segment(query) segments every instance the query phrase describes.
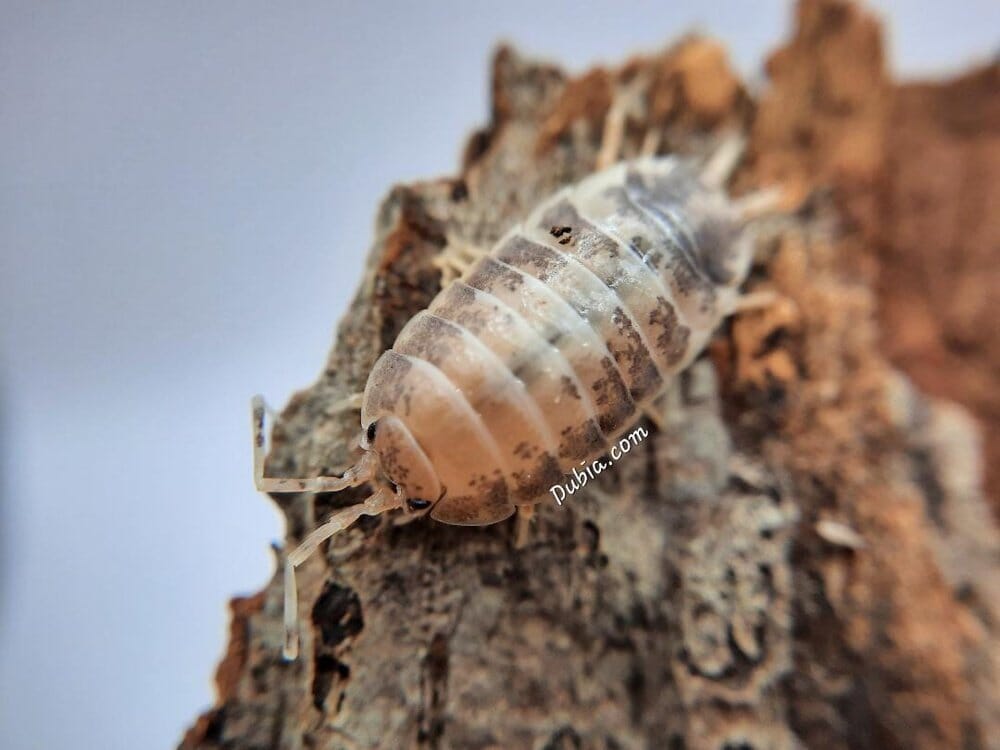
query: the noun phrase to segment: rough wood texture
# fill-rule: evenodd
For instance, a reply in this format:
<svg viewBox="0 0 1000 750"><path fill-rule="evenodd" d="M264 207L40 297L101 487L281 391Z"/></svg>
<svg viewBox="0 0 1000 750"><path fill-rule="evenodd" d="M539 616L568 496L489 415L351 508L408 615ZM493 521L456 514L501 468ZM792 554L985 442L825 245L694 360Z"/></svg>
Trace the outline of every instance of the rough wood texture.
<svg viewBox="0 0 1000 750"><path fill-rule="evenodd" d="M984 352L997 352L997 339L982 328L985 300L947 285L924 288L949 256L997 259L998 232L987 194L996 206L996 66L950 84L896 87L884 74L879 28L855 6L833 0L802 2L793 40L769 60L770 86L755 103L713 42L689 38L661 54L574 78L501 49L494 62L492 122L470 139L459 178L395 188L380 209L367 273L320 380L291 401L278 423L268 472L279 476L339 472L349 465L357 429L356 414L329 415L330 404L362 388L369 368L404 324L439 288L433 258L451 240L487 245L550 190L591 172L608 108L625 90L641 90L628 119L626 152L634 153L650 128L662 131L662 150L701 151L708 133L735 127L751 134L751 150L734 190L779 182L803 207L757 264L750 286L778 291L780 303L733 320L672 391L663 427L565 506L542 503L527 547L515 549L512 522L479 529L368 518L300 569L301 611L312 615L298 663L281 662L281 575L259 595L234 601L230 648L217 673L219 701L186 735L183 748L570 748L996 747L1000 733L1000 575L998 537L979 486L980 448L975 423L960 408L922 396L886 359L912 365L912 309L927 310L935 332L967 331L965 354L949 353L964 376L996 384ZM336 505L359 500L364 490L330 497L286 497L290 545ZM928 200L953 223L934 245L923 244L925 220L913 215ZM939 146L930 169L946 174L928 187L919 160ZM985 386L967 403L997 403ZM940 376L938 392L965 396ZM878 333L878 301L889 335Z"/></svg>

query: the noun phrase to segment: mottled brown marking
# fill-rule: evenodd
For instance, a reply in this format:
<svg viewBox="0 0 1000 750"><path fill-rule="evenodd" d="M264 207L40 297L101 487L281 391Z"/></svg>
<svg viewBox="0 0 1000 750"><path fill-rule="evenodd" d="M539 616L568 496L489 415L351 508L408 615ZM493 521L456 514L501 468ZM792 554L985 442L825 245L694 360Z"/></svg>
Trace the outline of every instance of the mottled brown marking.
<svg viewBox="0 0 1000 750"><path fill-rule="evenodd" d="M659 329L655 345L666 357L669 365L674 365L681 361L687 353L690 330L687 326L680 325L675 308L663 296L657 296L657 307L650 313L649 324Z"/></svg>
<svg viewBox="0 0 1000 750"><path fill-rule="evenodd" d="M702 290L714 296L714 290L711 286L704 283L688 258L682 253L673 252L669 256L667 267L675 281L678 290L681 294L690 295Z"/></svg>
<svg viewBox="0 0 1000 750"><path fill-rule="evenodd" d="M599 412L599 425L604 434L612 434L620 427L624 425L627 419L635 413L636 408L627 388L618 371L613 360L609 357L604 357L601 361L603 376L594 381L591 386Z"/></svg>
<svg viewBox="0 0 1000 750"><path fill-rule="evenodd" d="M521 459L529 459L540 450L538 446L534 446L527 441L522 441L514 446L513 451L514 456Z"/></svg>
<svg viewBox="0 0 1000 750"><path fill-rule="evenodd" d="M500 521L512 514L515 510L510 500L510 493L506 482L500 474L500 469L492 471L492 476L482 475L474 479L472 484L473 494L447 495L434 507L431 513L432 517L444 519L449 523L475 525L483 525Z"/></svg>
<svg viewBox="0 0 1000 750"><path fill-rule="evenodd" d="M420 358L439 368L452 356L456 347L463 346L462 335L460 328L441 318L433 315L423 314L412 323L407 331L407 339L398 350L406 354Z"/></svg>
<svg viewBox="0 0 1000 750"><path fill-rule="evenodd" d="M540 280L546 282L553 274L566 265L568 261L552 248L531 241L519 235L511 236L498 250L497 257L512 267L530 272Z"/></svg>
<svg viewBox="0 0 1000 750"><path fill-rule="evenodd" d="M581 400L581 395L573 378L566 375L560 377L561 387L561 393L572 399Z"/></svg>
<svg viewBox="0 0 1000 750"><path fill-rule="evenodd" d="M549 349L546 343L518 350L512 354L512 358L505 363L515 377L522 381L528 389L529 394L532 390L532 383L536 380L544 377L548 371L540 366L543 361L543 356Z"/></svg>
<svg viewBox="0 0 1000 750"><path fill-rule="evenodd" d="M386 351L380 358L370 375L368 388L372 394L372 405L374 413L397 413L397 406L402 399L405 403L407 413L409 409L408 401L410 388L405 382L406 376L412 368L412 363L405 358L390 351Z"/></svg>
<svg viewBox="0 0 1000 750"><path fill-rule="evenodd" d="M392 420L379 430L377 442L373 443L373 450L377 453L382 472L393 482L401 487L412 497L431 497L436 480L433 466L427 467L421 462L427 458L422 448L410 431L414 425L402 419L400 424Z"/></svg>
<svg viewBox="0 0 1000 750"><path fill-rule="evenodd" d="M390 441L379 446L378 456L381 467L385 474L398 484L404 486L408 486L407 482L410 472L406 465L401 463L399 460L401 452L398 444L394 441ZM415 486L409 489L417 491L423 488Z"/></svg>
<svg viewBox="0 0 1000 750"><path fill-rule="evenodd" d="M510 318L510 314L503 311L497 311L483 305L482 301L477 299L475 290L460 281L455 281L443 294L443 304L435 305L434 314L440 317L451 321L474 334L478 334L491 323L496 324L495 315L502 315L505 321Z"/></svg>
<svg viewBox="0 0 1000 750"><path fill-rule="evenodd" d="M488 292L500 286L512 292L517 291L524 282L524 275L516 269L487 256L482 262L480 262L470 276L466 279L466 283L471 287Z"/></svg>
<svg viewBox="0 0 1000 750"><path fill-rule="evenodd" d="M576 461L588 458L598 453L604 449L605 445L599 424L590 419L577 427L566 427L560 432L559 453L559 458L571 461Z"/></svg>
<svg viewBox="0 0 1000 750"><path fill-rule="evenodd" d="M507 501L509 493L507 485L502 476L502 470L498 467L494 467L490 474L482 474L473 481L472 485L481 495L484 498L491 501Z"/></svg>
<svg viewBox="0 0 1000 750"><path fill-rule="evenodd" d="M582 258L594 256L597 252L604 252L619 258L618 243L585 221L567 201L561 201L542 217L542 224L563 222L573 225L576 239L575 248ZM670 264L681 264L679 282L683 291L684 285L695 287L699 281L704 287L704 280L700 279L679 252L670 252ZM660 375L644 369L637 372L639 380L632 385L639 400L647 392L653 382L661 382ZM620 280L614 276L619 267L616 263L611 269L590 269L618 296L614 285ZM677 338L673 345L679 345L680 337L686 342L689 332L687 328L676 326L676 314L670 306L675 324L670 333L670 340ZM629 358L613 341L608 341L609 349L615 347L616 362L619 355ZM655 321L661 321L665 325L668 320L666 310L655 314ZM622 362L623 368L627 370L637 362L644 368L641 359ZM603 379L594 384L595 388L607 386ZM662 347L664 339L662 334L654 346ZM708 289L709 299L714 299L714 289ZM631 398L628 403L629 413L634 410ZM606 403L612 403L609 395ZM689 275L684 275L686 269ZM647 271L652 272L647 266Z"/></svg>
<svg viewBox="0 0 1000 750"><path fill-rule="evenodd" d="M552 485L561 481L563 473L556 458L547 452L542 454L533 468L529 471L516 472L512 475L517 483L516 493L522 497L529 499L533 499L547 492Z"/></svg>
<svg viewBox="0 0 1000 750"><path fill-rule="evenodd" d="M607 341L608 348L623 373L627 373L632 399L637 402L656 392L661 386L663 382L652 357L641 336L629 316L620 306L612 312L612 321L618 334Z"/></svg>
<svg viewBox="0 0 1000 750"><path fill-rule="evenodd" d="M628 316L620 306L616 309L613 321L617 334L607 331L598 316L606 314L601 310L591 310L587 296L576 295L568 284L561 284L554 290L591 328L598 329L603 333L601 337L622 373L626 376L627 386L634 401L638 401L655 392L662 382L654 360L641 336ZM538 269L542 266L546 271L556 268L563 269L570 261L553 248L542 246L515 236L508 239L504 244L502 250L512 261L520 263L539 277L543 275ZM549 337L549 344L558 345L563 336L562 332ZM619 299L616 291L604 283L605 290L615 299Z"/></svg>

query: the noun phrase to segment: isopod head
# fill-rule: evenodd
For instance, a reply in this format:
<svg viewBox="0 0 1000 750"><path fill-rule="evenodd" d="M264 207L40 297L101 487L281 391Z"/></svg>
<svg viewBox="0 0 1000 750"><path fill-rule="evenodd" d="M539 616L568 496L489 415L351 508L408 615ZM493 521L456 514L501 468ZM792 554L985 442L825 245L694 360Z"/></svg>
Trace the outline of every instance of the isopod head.
<svg viewBox="0 0 1000 750"><path fill-rule="evenodd" d="M723 195L715 191L707 191L698 198L707 205L700 207L702 219L698 224L695 232L699 258L702 268L718 287L735 289L740 286L746 278L753 258L755 242L753 235L738 209Z"/></svg>
<svg viewBox="0 0 1000 750"><path fill-rule="evenodd" d="M635 162L646 183L645 189L661 210L674 211L676 216L683 216L689 233L690 248L697 256L699 267L717 287L736 289L745 280L753 257L755 240L747 225L746 207L730 199L723 184L718 182L718 175L713 175L714 165L703 166L699 173L699 165L694 162L675 158L660 158L654 157Z"/></svg>
<svg viewBox="0 0 1000 750"><path fill-rule="evenodd" d="M382 471L405 496L407 509L412 512L421 512L430 508L442 495L442 487L432 464L403 421L392 415L385 415L365 426L364 447L376 454Z"/></svg>

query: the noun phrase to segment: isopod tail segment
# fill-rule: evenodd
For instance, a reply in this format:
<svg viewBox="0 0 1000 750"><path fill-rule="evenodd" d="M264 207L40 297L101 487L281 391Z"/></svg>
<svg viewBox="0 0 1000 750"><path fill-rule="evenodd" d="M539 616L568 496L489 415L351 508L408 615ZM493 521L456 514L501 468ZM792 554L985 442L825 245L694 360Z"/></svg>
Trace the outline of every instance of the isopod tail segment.
<svg viewBox="0 0 1000 750"><path fill-rule="evenodd" d="M379 483L376 491L363 502L337 511L324 523L309 533L295 549L286 554L284 566L284 621L283 657L290 661L296 659L299 651L298 606L297 586L295 569L307 559L318 546L335 534L349 527L364 515L375 516L404 506L405 496L400 488L391 487L386 483ZM253 469L255 485L259 491L275 494L282 493L316 493L336 492L377 480L379 472L378 459L375 453L366 449L357 463L340 477L324 476L295 479L264 476L264 461L266 450L265 426L266 404L259 394L252 399ZM356 400L348 398L342 405L350 409Z"/></svg>
<svg viewBox="0 0 1000 750"><path fill-rule="evenodd" d="M754 190L733 201L733 209L743 224L744 232L751 233L750 247L756 247L761 236L761 224L768 219L788 217L782 207L786 202L784 193L780 187L768 187ZM723 190L738 167L746 151L747 141L744 135L734 133L724 136L702 165L700 175L701 182L711 189ZM775 292L768 290L759 290L741 294L733 299L728 315L737 315L770 307L780 298ZM748 264L753 260L753 249L743 261Z"/></svg>

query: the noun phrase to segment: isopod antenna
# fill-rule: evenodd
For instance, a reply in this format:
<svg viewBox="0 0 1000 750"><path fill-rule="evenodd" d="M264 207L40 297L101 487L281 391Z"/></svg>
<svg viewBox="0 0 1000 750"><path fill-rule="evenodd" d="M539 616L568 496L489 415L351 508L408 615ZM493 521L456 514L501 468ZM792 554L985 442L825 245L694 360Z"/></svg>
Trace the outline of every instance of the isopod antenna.
<svg viewBox="0 0 1000 750"><path fill-rule="evenodd" d="M400 491L381 485L374 493L361 503L344 508L334 513L327 521L307 535L297 547L286 555L284 567L284 630L283 655L286 660L296 660L299 650L298 607L297 585L295 570L322 543L335 534L349 527L363 515L374 516L403 506L404 499ZM254 480L258 490L268 493L335 492L361 485L376 478L378 461L372 452L366 450L356 464L347 470L342 477L326 476L293 479L264 476L266 404L259 394L252 401L253 455Z"/></svg>
<svg viewBox="0 0 1000 750"><path fill-rule="evenodd" d="M344 489L358 486L374 478L376 473L377 461L374 455L366 451L356 465L350 468L341 476L321 476L302 478L264 477L264 461L266 450L265 425L266 406L262 396L256 395L252 400L253 458L254 481L258 490L267 493L314 493L337 492Z"/></svg>

